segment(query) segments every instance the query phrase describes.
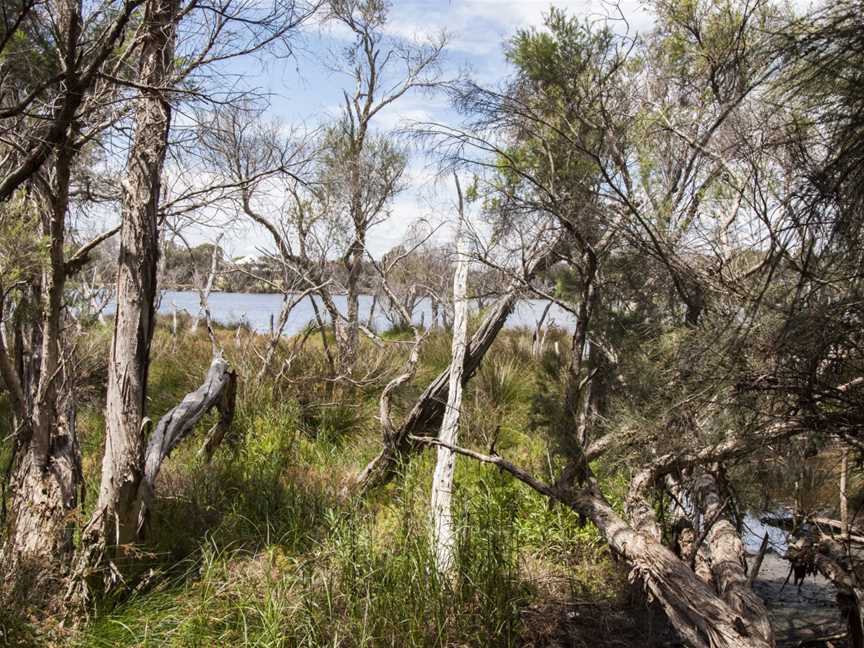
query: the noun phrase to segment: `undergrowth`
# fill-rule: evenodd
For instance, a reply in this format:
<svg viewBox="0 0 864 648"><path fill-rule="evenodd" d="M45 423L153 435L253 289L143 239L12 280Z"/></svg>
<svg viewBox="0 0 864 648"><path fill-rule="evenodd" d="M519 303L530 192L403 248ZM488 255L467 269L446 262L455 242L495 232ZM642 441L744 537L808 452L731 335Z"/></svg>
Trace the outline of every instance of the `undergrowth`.
<svg viewBox="0 0 864 648"><path fill-rule="evenodd" d="M377 402L380 385L340 392L303 382L320 352L313 341L282 376L254 386L254 355L232 331L218 331L226 353L242 377L233 430L210 464L201 460L194 436L165 463L160 478L149 544L142 547L131 588L119 596L98 601L91 618L72 631L55 631L53 641L81 647L230 646L235 647L525 645L529 611L549 599L611 601L621 593L621 579L595 529L492 466L458 459L453 513L458 529L457 556L452 579L437 574L429 540L429 496L434 456L430 451L416 456L401 467L401 475L390 485L362 501L343 499L342 488L380 448ZM528 355L527 334L505 331L499 351L494 349L466 393L461 435L466 444L495 449L548 480L561 460L548 454L548 440L531 422L532 403L538 396L538 376ZM158 328L150 377L150 413L157 418L200 382L210 358L209 342L203 333L173 338L165 327ZM100 403L92 401L79 414L89 504L98 484L103 422ZM407 409L425 381L446 365L447 335L433 332L416 379L397 399L397 408ZM398 371L400 356L392 353L389 370Z"/></svg>

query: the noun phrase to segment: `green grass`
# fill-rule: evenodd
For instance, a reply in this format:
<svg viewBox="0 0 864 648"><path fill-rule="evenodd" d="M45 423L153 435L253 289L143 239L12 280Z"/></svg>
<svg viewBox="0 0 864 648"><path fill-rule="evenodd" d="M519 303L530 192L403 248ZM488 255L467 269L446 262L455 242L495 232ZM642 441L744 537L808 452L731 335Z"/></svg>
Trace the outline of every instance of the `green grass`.
<svg viewBox="0 0 864 648"><path fill-rule="evenodd" d="M98 602L91 618L74 630L59 633L63 644L82 647L229 646L233 647L523 645L526 632L526 611L539 602L576 596L599 601L613 600L621 590L621 579L595 529L495 468L458 458L453 515L459 532L453 580L437 575L429 541L429 497L434 454L431 450L409 459L394 482L360 502L341 499L342 486L380 449L380 427L376 418L380 384L334 394L305 380L320 364L320 350L311 345L279 383L271 379L254 389L244 378L255 373L246 348L235 345L232 332L218 332L241 377L234 429L209 465L197 456L199 436L187 442L162 466L150 540L134 566L132 589ZM530 421L541 378L521 333L505 332L466 393L461 433L464 443L487 447L494 435L499 452L548 480L561 459L548 454L548 435ZM175 341L161 325L157 332L150 376L150 412L158 417L200 383L210 359L209 342L201 329L195 337L182 333ZM79 420L88 493L87 506L92 506L103 441L101 403L95 399L81 409ZM396 408L405 410L426 382L448 363L449 337L439 332L431 333L416 380L399 395ZM404 354L387 349L382 366L392 374L399 370Z"/></svg>

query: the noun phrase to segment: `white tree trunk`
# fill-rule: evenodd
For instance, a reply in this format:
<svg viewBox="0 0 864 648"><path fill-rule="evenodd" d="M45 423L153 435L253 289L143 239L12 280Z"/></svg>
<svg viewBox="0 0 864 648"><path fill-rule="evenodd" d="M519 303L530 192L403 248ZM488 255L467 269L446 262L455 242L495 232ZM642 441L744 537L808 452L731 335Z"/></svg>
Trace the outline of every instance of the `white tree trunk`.
<svg viewBox="0 0 864 648"><path fill-rule="evenodd" d="M840 492L840 510L841 532L844 538L848 538L850 532L849 528L847 484L848 478L848 448L844 446L841 456L841 467L840 484L839 488Z"/></svg>
<svg viewBox="0 0 864 648"><path fill-rule="evenodd" d="M454 283L454 321L447 404L440 432L440 440L454 446L458 440L458 428L462 398L462 382L467 340L467 278L468 262L464 237L460 231L458 238L458 255ZM431 501L433 543L438 571L443 575L451 574L454 563L454 536L451 506L455 461L455 453L447 447L437 446L437 461L433 478Z"/></svg>

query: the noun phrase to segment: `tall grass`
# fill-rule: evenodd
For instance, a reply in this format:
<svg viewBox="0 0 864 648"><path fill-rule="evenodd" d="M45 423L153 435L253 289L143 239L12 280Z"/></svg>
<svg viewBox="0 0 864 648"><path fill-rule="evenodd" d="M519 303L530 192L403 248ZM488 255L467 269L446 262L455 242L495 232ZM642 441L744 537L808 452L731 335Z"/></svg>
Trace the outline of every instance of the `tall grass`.
<svg viewBox="0 0 864 648"><path fill-rule="evenodd" d="M138 564L139 576L133 590L100 602L91 618L62 639L78 647L220 646L247 647L330 646L513 646L525 644L527 612L552 594L609 599L620 584L594 528L583 524L571 511L556 507L497 469L458 458L454 502L458 536L454 575L448 579L437 574L429 537L429 494L434 456L430 451L408 460L396 482L363 501L342 500L341 488L380 447L376 405L380 384L343 392L338 397L306 380L320 365L320 349L300 356L279 382L271 378L254 387L243 379L253 374L248 346L237 345L231 332L220 332L227 354L242 373L237 414L232 432L209 465L200 460L194 440L179 448L162 468L152 522L152 540ZM545 438L529 425L540 379L521 333L504 333L500 352L494 349L468 391L461 433L466 443L486 445L494 438L500 451L548 479L558 459L547 454ZM200 383L211 355L205 332L172 338L166 328L158 328L150 380L150 411L157 417ZM93 402L79 415L89 491L97 482L102 440L101 403ZM416 381L399 395L403 410L417 391L449 361L449 337L435 332L428 341ZM382 365L395 373L403 359L391 351Z"/></svg>

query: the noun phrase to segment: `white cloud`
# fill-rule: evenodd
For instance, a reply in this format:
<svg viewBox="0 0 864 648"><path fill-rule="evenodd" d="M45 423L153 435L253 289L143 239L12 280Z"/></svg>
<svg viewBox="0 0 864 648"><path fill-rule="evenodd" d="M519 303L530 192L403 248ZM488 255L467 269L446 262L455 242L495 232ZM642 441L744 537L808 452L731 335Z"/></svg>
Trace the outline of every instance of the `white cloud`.
<svg viewBox="0 0 864 648"><path fill-rule="evenodd" d="M639 0L623 0L616 5L606 0L498 0L454 0L448 3L423 1L419 2L402 2L395 5L386 29L390 34L414 41L421 40L424 36L444 31L450 35L448 49L471 56L501 56L503 44L520 29L542 25L545 16L553 6L575 16L599 21L610 19L610 25L620 33L629 27L630 32L649 30L654 21ZM627 23L620 19L622 14Z"/></svg>

